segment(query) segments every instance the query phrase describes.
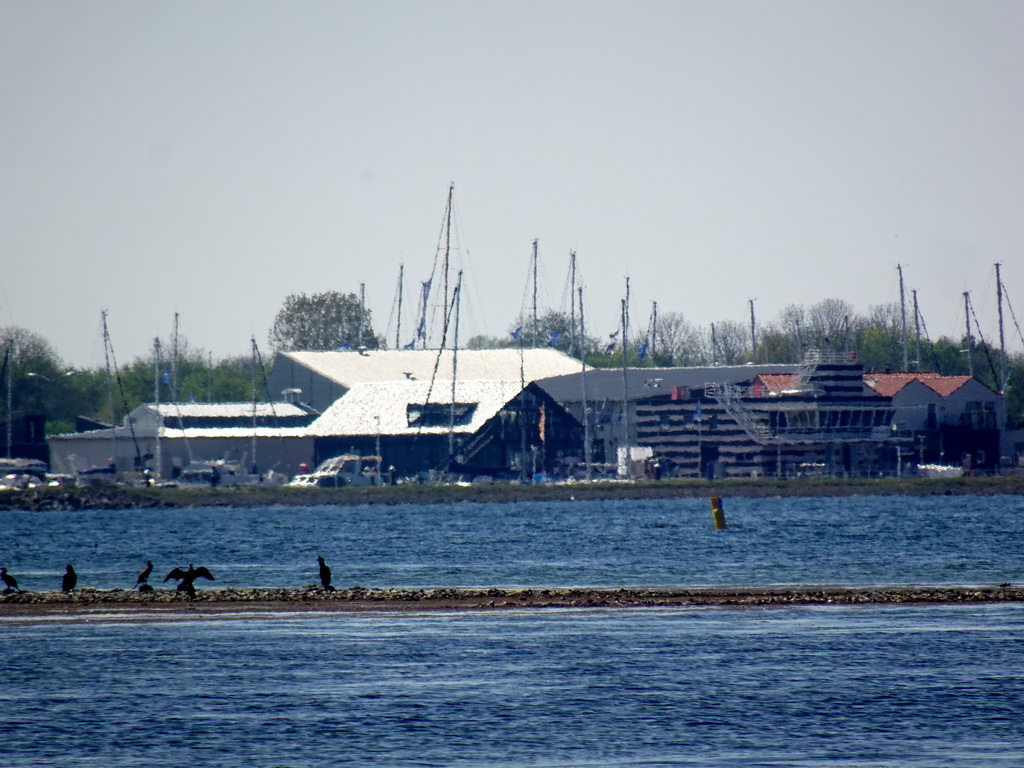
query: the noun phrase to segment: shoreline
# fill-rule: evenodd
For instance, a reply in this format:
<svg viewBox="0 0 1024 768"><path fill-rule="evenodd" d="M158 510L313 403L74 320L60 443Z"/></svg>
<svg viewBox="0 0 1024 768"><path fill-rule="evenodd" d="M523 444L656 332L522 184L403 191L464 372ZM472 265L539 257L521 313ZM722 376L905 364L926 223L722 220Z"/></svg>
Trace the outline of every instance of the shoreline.
<svg viewBox="0 0 1024 768"><path fill-rule="evenodd" d="M363 588L339 589L332 592L313 586L295 589L211 589L198 591L194 599L174 590L157 590L148 594L135 591L85 589L68 594L60 592L6 593L0 596L0 619L78 617L117 612L129 618L144 615L228 617L242 613L335 612L419 612L559 608L718 607L752 607L838 605L891 605L1011 603L1024 602L1024 584L991 586L894 586L860 587L820 586L780 587L628 588L567 588L481 589L437 588L429 589Z"/></svg>
<svg viewBox="0 0 1024 768"><path fill-rule="evenodd" d="M545 502L730 497L762 498L771 497L836 497L884 495L907 496L1024 495L1024 475L1007 475L949 478L842 478L812 477L781 479L771 478L731 478L711 481L694 479L678 480L606 481L532 485L505 483L500 484L430 485L411 484L374 487L306 488L255 485L230 488L82 486L43 488L0 492L0 510L37 511L65 511L112 509L287 506L291 507L368 505Z"/></svg>

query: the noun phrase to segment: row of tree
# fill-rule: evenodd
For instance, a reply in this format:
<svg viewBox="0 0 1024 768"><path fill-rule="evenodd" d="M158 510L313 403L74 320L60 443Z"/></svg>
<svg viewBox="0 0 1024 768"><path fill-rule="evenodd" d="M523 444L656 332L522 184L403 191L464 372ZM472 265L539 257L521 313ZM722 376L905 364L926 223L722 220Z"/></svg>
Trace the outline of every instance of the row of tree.
<svg viewBox="0 0 1024 768"><path fill-rule="evenodd" d="M972 374L1007 397L1007 410L1012 423L1024 422L1024 355L1016 353L1003 360L1001 353L983 338L931 340L921 334L906 331L898 305L875 306L864 316L842 300L829 299L808 307L791 305L763 328L729 320L697 327L678 312L664 312L645 329L627 331L624 346L621 329L605 338L580 334L576 319L564 312L548 312L537 318L516 318L504 337L475 336L464 345L471 349L551 346L597 367L620 367L625 346L626 363L631 367L737 365L748 363L799 363L810 349L856 354L867 371L906 370L936 372L947 376ZM116 361L97 369L70 371L47 340L28 330L14 326L0 329L0 348L4 357L0 376L10 415L46 414L48 434L73 430L78 416L105 422L117 421L142 402L163 401L235 402L265 399L270 360L263 360L255 344L253 354L217 360L180 338L159 343L159 349L177 351L157 358L157 349L120 367ZM320 351L362 347L373 350L384 346L384 338L373 331L371 313L354 293L329 292L311 295L288 295L269 332L271 350Z"/></svg>

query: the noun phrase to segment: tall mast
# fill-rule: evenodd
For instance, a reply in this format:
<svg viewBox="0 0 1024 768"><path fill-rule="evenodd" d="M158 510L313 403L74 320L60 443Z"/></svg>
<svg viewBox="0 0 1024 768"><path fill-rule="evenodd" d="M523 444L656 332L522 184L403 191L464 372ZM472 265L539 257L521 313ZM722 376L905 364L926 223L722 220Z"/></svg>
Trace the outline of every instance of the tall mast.
<svg viewBox="0 0 1024 768"><path fill-rule="evenodd" d="M161 347L159 338L154 338L154 400L156 412L155 451L155 460L156 466L155 479L160 480L162 476L162 459L161 440L163 424L163 420L160 410L160 389Z"/></svg>
<svg viewBox="0 0 1024 768"><path fill-rule="evenodd" d="M532 299L533 347L539 346L539 328L538 305L537 295L538 289L538 240L534 239L533 243L532 264Z"/></svg>
<svg viewBox="0 0 1024 768"><path fill-rule="evenodd" d="M966 328L966 352L968 360L969 375L973 377L974 373L972 353L972 349L973 345L972 340L970 318L970 311L969 292L963 292L965 312Z"/></svg>
<svg viewBox="0 0 1024 768"><path fill-rule="evenodd" d="M1003 317L1003 293L1000 272L1001 264L996 262L995 267L996 272L998 315L1000 351L1000 378L998 390L1002 393L1005 389L1007 381L1006 368L1006 358Z"/></svg>
<svg viewBox="0 0 1024 768"><path fill-rule="evenodd" d="M757 347L756 328L754 304L754 299L749 300L750 320L752 347L752 351L751 358L753 362L756 362L757 354Z"/></svg>
<svg viewBox="0 0 1024 768"><path fill-rule="evenodd" d="M257 430L258 426L257 409L257 371L259 356L255 336L251 336L252 367L252 420L253 429L252 442L252 461L251 465L253 474L257 474Z"/></svg>
<svg viewBox="0 0 1024 768"><path fill-rule="evenodd" d="M445 248L442 271L443 273L443 306L447 312L448 305L449 283L448 274L449 270L450 238L451 218L454 182L451 182L449 189L446 211L445 222ZM442 339L441 349L444 347L444 339Z"/></svg>
<svg viewBox="0 0 1024 768"><path fill-rule="evenodd" d="M657 314L658 306L655 300L652 304L652 314L651 327L648 352L653 362L656 351L657 331Z"/></svg>
<svg viewBox="0 0 1024 768"><path fill-rule="evenodd" d="M575 251L570 251L570 318L570 337L569 354L573 355L576 348L576 332L575 309L576 285L576 255Z"/></svg>
<svg viewBox="0 0 1024 768"><path fill-rule="evenodd" d="M718 365L718 348L715 324L711 323L710 327L712 351L712 365Z"/></svg>
<svg viewBox="0 0 1024 768"><path fill-rule="evenodd" d="M178 335L179 313L175 312L174 316L172 346L172 359L171 382L171 398L173 403L178 403L177 384L178 346Z"/></svg>
<svg viewBox="0 0 1024 768"><path fill-rule="evenodd" d="M107 310L101 310L103 340L104 344L105 366L108 395L108 399L111 416L111 444L112 448L111 459L116 463L117 454L115 402L110 357L110 350L111 346L107 323Z"/></svg>
<svg viewBox="0 0 1024 768"><path fill-rule="evenodd" d="M917 288L911 290L912 295L914 316L915 338L915 370L921 370L921 340L920 315L918 301Z"/></svg>
<svg viewBox="0 0 1024 768"><path fill-rule="evenodd" d="M458 273L457 282L453 294L454 318L452 369L450 421L448 437L449 457L454 453L454 429L456 402L457 363L461 284L462 280L462 269Z"/></svg>
<svg viewBox="0 0 1024 768"><path fill-rule="evenodd" d="M403 295L404 275L404 264L400 264L399 272L398 285L397 316L395 342L395 349L400 351L401 347L401 330L402 308Z"/></svg>
<svg viewBox="0 0 1024 768"><path fill-rule="evenodd" d="M902 370L906 372L909 368L908 361L906 308L904 278L903 277L902 265L897 264L897 268L899 276L900 305L901 313L901 337L902 359Z"/></svg>
<svg viewBox="0 0 1024 768"><path fill-rule="evenodd" d="M584 345L585 333L583 301L583 290L581 286L578 290L579 300L579 319L582 397L582 417L584 429L584 451L585 477L588 482L591 478L591 464L592 460L589 427L590 422L587 403L586 380L586 367Z"/></svg>
<svg viewBox="0 0 1024 768"><path fill-rule="evenodd" d="M360 310L357 333L357 349L363 345L363 330L365 314L365 283L361 282L360 285Z"/></svg>
<svg viewBox="0 0 1024 768"><path fill-rule="evenodd" d="M630 292L629 280L627 276L626 281L626 297L621 301L622 313L621 325L622 335L622 363L623 385L623 400L622 404L623 416L623 433L624 443L628 451L630 444L630 428L628 406L628 381L627 364L628 342L628 319ZM629 467L627 454L627 476Z"/></svg>
<svg viewBox="0 0 1024 768"><path fill-rule="evenodd" d="M6 458L12 458L13 432L13 369L14 355L12 354L14 345L13 338L8 343L5 353L4 368L6 374L7 394L6 449Z"/></svg>

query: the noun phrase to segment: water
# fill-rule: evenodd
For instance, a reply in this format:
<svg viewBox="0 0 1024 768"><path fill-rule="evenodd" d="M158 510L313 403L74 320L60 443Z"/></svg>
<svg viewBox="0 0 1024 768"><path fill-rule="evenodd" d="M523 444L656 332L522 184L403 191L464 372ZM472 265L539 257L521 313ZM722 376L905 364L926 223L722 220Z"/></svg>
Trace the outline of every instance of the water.
<svg viewBox="0 0 1024 768"><path fill-rule="evenodd" d="M15 619L0 614L0 764L7 766L405 766L844 766L1024 766L1024 605L531 610L476 612L248 615L229 619L145 614ZM190 560L210 566L221 585L299 585L314 582L317 551L335 567L335 584L375 586L513 586L846 583L988 583L1020 580L1024 567L1024 498L725 500L730 530L713 532L706 501L75 513L0 513L0 560L30 589L53 588L68 561L95 587L129 586L147 556L161 569Z"/></svg>
<svg viewBox="0 0 1024 768"><path fill-rule="evenodd" d="M75 564L81 586L133 588L135 575L149 558L155 562L154 585L175 566L205 565L216 575L216 586L248 587L301 586L318 582L316 556L322 554L333 569L335 586L458 587L725 585L748 584L970 584L1020 580L1024 570L1024 496L991 497L792 499L725 499L729 531L714 531L707 500L374 506L294 508L87 511L83 512L0 512L0 560L27 590L58 589L66 562Z"/></svg>

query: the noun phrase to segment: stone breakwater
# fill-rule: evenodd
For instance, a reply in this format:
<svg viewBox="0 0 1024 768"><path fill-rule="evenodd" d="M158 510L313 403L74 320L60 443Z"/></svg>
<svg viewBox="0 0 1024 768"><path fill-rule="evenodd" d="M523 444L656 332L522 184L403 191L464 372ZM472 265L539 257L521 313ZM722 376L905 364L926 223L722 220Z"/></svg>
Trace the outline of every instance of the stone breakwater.
<svg viewBox="0 0 1024 768"><path fill-rule="evenodd" d="M173 590L138 591L81 589L72 593L52 592L4 593L0 598L0 616L85 612L109 609L181 610L207 612L255 611L454 610L526 608L577 608L687 606L752 606L1024 602L1024 586L1008 585L971 587L944 586L852 587L634 588L604 589L589 588L479 589L444 588L418 589L355 587L330 591L314 586L293 589L269 588L200 590L194 598Z"/></svg>

